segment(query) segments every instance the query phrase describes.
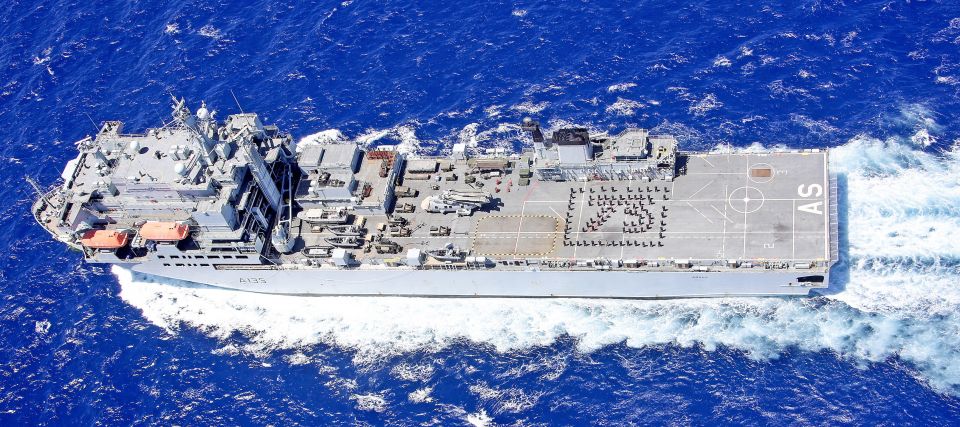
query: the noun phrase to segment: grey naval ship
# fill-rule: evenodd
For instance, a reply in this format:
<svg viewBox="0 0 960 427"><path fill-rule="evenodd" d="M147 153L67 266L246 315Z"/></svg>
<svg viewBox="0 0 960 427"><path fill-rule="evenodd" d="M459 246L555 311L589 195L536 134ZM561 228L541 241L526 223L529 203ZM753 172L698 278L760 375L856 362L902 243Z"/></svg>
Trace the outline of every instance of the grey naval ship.
<svg viewBox="0 0 960 427"><path fill-rule="evenodd" d="M85 262L115 264L140 273L238 290L271 294L450 297L552 297L653 298L808 295L812 289L828 287L830 268L837 259L837 187L828 170L827 150L786 150L757 153L679 152L676 138L630 127L616 135L592 135L584 128L563 128L547 132L533 119L524 119L517 133L528 141L520 153L459 142L439 156L414 155L387 145L371 147L344 140L296 144L290 135L250 113L234 114L221 121L203 104L193 112L182 99L174 99L172 119L141 134L125 134L121 121L104 122L96 135L77 142L78 156L66 164L61 181L46 190L30 179L39 196L32 208L36 220L58 240L81 252Z"/></svg>

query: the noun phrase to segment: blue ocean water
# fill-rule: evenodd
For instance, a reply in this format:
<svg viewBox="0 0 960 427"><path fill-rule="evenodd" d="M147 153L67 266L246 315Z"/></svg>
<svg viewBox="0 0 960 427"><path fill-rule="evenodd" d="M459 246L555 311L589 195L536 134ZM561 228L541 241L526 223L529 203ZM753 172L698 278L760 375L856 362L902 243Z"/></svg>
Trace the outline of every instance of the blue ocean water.
<svg viewBox="0 0 960 427"><path fill-rule="evenodd" d="M4 129L0 178L0 248L0 424L19 424L530 425L713 424L957 424L960 405L960 162L960 4L949 1L825 1L567 2L283 2L14 1L0 13L0 129ZM95 131L92 121L123 119L129 131L157 125L169 114L169 94L205 101L224 115L239 111L231 90L242 107L307 140L339 132L372 143L397 143L432 153L465 139L486 146L520 146L516 122L530 114L552 127L573 123L612 133L631 124L674 133L689 150L762 150L772 147L833 148L833 171L843 176L843 259L833 288L817 298L792 300L640 301L502 301L260 297L199 288L86 265L32 222L25 174L51 185L74 153L73 142Z"/></svg>

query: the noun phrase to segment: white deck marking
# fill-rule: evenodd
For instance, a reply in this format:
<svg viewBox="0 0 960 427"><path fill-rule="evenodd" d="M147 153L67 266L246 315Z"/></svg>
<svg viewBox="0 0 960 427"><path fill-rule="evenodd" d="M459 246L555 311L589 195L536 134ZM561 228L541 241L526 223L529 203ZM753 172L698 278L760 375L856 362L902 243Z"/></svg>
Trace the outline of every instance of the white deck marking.
<svg viewBox="0 0 960 427"><path fill-rule="evenodd" d="M688 172L684 175L749 175L744 173L740 172Z"/></svg>
<svg viewBox="0 0 960 427"><path fill-rule="evenodd" d="M700 156L700 159L704 161L704 162L708 164L712 167L716 167L715 165L706 159L706 156Z"/></svg>
<svg viewBox="0 0 960 427"><path fill-rule="evenodd" d="M709 206L713 209L725 219L725 220L730 222L732 223L735 222L728 217L727 217L726 213L721 211L713 205L711 205ZM726 203L724 206L725 206L726 209Z"/></svg>
<svg viewBox="0 0 960 427"><path fill-rule="evenodd" d="M667 203L690 202L725 202L727 199L682 199L676 200L670 199L672 200L660 200L659 203ZM769 198L764 196L763 200L768 201L801 201L808 200L810 199L796 198ZM757 187L749 187L754 189Z"/></svg>
<svg viewBox="0 0 960 427"><path fill-rule="evenodd" d="M693 209L705 219L710 223L713 224L713 221L711 220L704 214L698 209L688 202L687 205L691 208Z"/></svg>
<svg viewBox="0 0 960 427"><path fill-rule="evenodd" d="M743 248L742 257L746 258L747 235L748 217L748 201L744 201L744 211ZM747 161L747 171L744 175L746 179L745 182L745 186L749 186L749 170L750 166L749 153L745 157Z"/></svg>
<svg viewBox="0 0 960 427"><path fill-rule="evenodd" d="M796 237L796 203L795 201L791 204L793 205L792 212L792 248L791 259L796 259L795 249Z"/></svg>
<svg viewBox="0 0 960 427"><path fill-rule="evenodd" d="M823 180L825 189L823 196L824 206L828 208L825 209L824 222L825 254L825 259L828 260L831 258L831 242L830 233L832 229L830 226L830 216L831 211L830 206L830 189L831 191L828 167L828 154L825 152L823 156Z"/></svg>
<svg viewBox="0 0 960 427"><path fill-rule="evenodd" d="M713 180L712 180L708 182L703 186L692 194L687 197L688 200L691 199L709 186L715 181Z"/></svg>
<svg viewBox="0 0 960 427"><path fill-rule="evenodd" d="M518 222L518 228L516 234L517 239L517 243L515 245L514 254L516 254L518 250L522 224L524 217L525 207L526 203L525 201L522 205L521 213L520 215L520 219Z"/></svg>
<svg viewBox="0 0 960 427"><path fill-rule="evenodd" d="M585 190L588 183L584 182L581 188L581 203L578 217L578 221L576 225L577 229L577 240L579 241L582 218L584 208L586 201L587 196ZM573 255L574 259L576 256L578 246L574 246Z"/></svg>
<svg viewBox="0 0 960 427"><path fill-rule="evenodd" d="M721 231L669 231L665 234L722 234L724 233ZM748 231L747 234L766 235L771 235L775 233L771 231ZM803 232L797 232L798 235L818 235L823 234L819 231L807 231Z"/></svg>
<svg viewBox="0 0 960 427"><path fill-rule="evenodd" d="M657 200L658 203L668 203L691 202L724 202L728 199L721 198L717 199L679 199ZM802 201L809 200L811 199L799 198L774 198L764 197L764 200L769 201ZM549 201L528 201L525 203L552 203L557 204L568 203L568 200L551 200Z"/></svg>
<svg viewBox="0 0 960 427"><path fill-rule="evenodd" d="M500 234L513 236L517 236L518 233L513 231L480 231L475 234L478 235L495 235ZM562 234L562 231L528 231L519 233L519 234L524 235L545 235ZM469 236L465 236L462 238L469 238ZM441 237L450 237L448 236L438 236Z"/></svg>
<svg viewBox="0 0 960 427"><path fill-rule="evenodd" d="M675 189L676 179L672 179L674 180L671 180L671 184L670 197L672 198L676 196ZM665 235L664 235L665 237L667 236Z"/></svg>
<svg viewBox="0 0 960 427"><path fill-rule="evenodd" d="M625 240L625 227L621 227L621 240L620 238L621 244L620 259L623 259L624 255L625 245L624 247L623 243ZM624 210L622 219L625 223L627 218L626 209L624 209Z"/></svg>
<svg viewBox="0 0 960 427"><path fill-rule="evenodd" d="M726 223L724 221L722 231L722 245L721 249L725 258L726 227ZM734 222L727 217L727 211L728 203L723 203L724 208L723 213L723 217L732 223ZM728 199L728 185L724 184L724 199ZM728 163L729 161L729 155L728 157Z"/></svg>
<svg viewBox="0 0 960 427"><path fill-rule="evenodd" d="M705 235L710 234L719 235L723 234L723 231L665 231L664 234L682 234ZM620 233L616 231L595 231L591 232L582 232L581 234L586 236L593 235L615 235ZM562 231L545 231L541 232L522 232L521 235L543 235L562 234ZM517 233L512 231L500 232L488 231L490 232L478 232L477 235L488 235L503 234L515 237ZM796 232L798 236L806 235L811 236L819 236L823 233L819 231L805 231L801 232ZM756 235L772 235L773 231L749 231L745 234ZM441 236L437 237L431 236L421 236L424 238L451 238L451 236ZM421 238L418 236L411 236L405 238ZM458 237L461 238L471 238L468 236ZM399 239L402 237L395 237L394 238Z"/></svg>
<svg viewBox="0 0 960 427"><path fill-rule="evenodd" d="M558 212L551 207L548 207L562 223L564 225L566 225L566 219L559 214Z"/></svg>

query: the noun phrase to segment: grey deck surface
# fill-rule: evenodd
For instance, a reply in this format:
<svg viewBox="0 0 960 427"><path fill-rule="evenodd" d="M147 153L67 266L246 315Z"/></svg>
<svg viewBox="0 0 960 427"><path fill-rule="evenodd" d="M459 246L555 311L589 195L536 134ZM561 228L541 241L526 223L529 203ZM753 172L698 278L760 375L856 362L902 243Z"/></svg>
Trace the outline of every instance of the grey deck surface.
<svg viewBox="0 0 960 427"><path fill-rule="evenodd" d="M414 233L409 237L392 239L406 248L437 249L449 242L474 254L505 258L603 258L628 260L685 259L797 260L812 261L828 259L827 216L829 203L826 152L759 154L711 154L686 156L686 172L672 182L600 181L578 182L543 182L533 179L529 186L520 186L517 172L503 177L477 180L495 197L495 205L466 217L426 213L419 209L422 199L438 192L430 187L440 185L440 191L449 188L464 188L465 165L459 163L453 172L460 176L456 182L405 179L403 185L420 190L416 198L399 198L398 203L412 203L418 207L414 214L396 214L410 220ZM447 225L454 230L449 237L429 237L429 227ZM305 226L301 232L308 245L319 242L323 235L310 233ZM366 219L369 227L384 221L383 217L371 217ZM590 229L591 218L601 222ZM385 257L371 253L359 257Z"/></svg>

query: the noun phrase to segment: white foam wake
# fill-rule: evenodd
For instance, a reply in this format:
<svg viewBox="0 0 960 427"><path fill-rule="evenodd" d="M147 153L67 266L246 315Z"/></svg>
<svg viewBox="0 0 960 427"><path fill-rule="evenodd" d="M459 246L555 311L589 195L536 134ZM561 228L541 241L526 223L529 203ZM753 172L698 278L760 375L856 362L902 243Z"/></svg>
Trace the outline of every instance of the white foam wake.
<svg viewBox="0 0 960 427"><path fill-rule="evenodd" d="M849 251L849 279L830 296L812 299L747 299L652 301L433 299L335 297L317 298L259 295L155 281L117 268L123 300L142 310L147 319L173 333L188 326L222 341L225 349L261 354L281 349L298 349L301 359L311 345L324 344L353 349L359 364L405 352L438 350L464 340L487 345L504 352L552 344L565 335L575 337L581 351L591 351L617 342L633 347L657 345L701 346L709 351L721 345L738 349L755 358L775 358L786 348L831 352L857 362L877 362L896 356L915 367L917 375L939 390L960 394L960 270L960 195L960 167L956 150L937 155L921 151L905 138L901 142L859 137L832 151L833 170L846 175ZM240 349L230 337L239 331L248 337Z"/></svg>
<svg viewBox="0 0 960 427"><path fill-rule="evenodd" d="M422 145L416 135L414 125L406 124L387 129L370 129L353 139L354 142L367 147L384 143L384 145L395 145L397 150L404 153L414 153ZM338 129L328 129L308 135L300 139L297 143L298 148L304 146L318 144L344 142L351 140Z"/></svg>

